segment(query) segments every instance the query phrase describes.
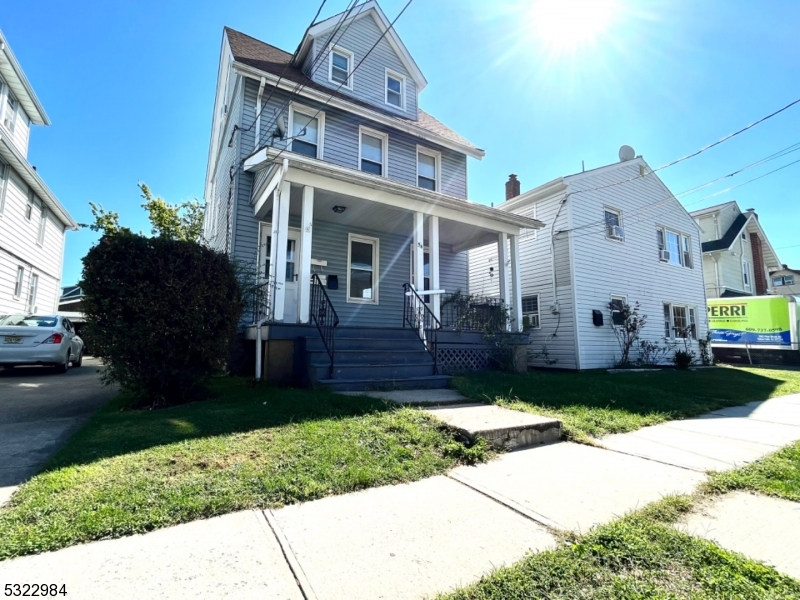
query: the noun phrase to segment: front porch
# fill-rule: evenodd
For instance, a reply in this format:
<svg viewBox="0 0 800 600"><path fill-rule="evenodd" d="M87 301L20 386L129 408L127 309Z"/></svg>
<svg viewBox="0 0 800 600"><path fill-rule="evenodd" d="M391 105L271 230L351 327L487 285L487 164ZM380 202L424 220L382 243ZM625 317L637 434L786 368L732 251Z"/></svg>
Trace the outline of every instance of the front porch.
<svg viewBox="0 0 800 600"><path fill-rule="evenodd" d="M381 329L386 337L399 340L414 331L417 345L431 354L430 374L440 374L437 343L444 330L463 332L501 330L518 333L522 330L519 241L522 225L540 228L539 222L368 174L293 155L278 165L267 158L274 149L264 149L261 159L248 159L249 168L256 172L251 207L258 240L254 251L260 289L251 317L256 336L268 340L278 330L274 326L312 326L317 331L309 337L318 338L329 358L331 379L336 373L338 341L348 329ZM467 250L493 241L497 243L499 264L509 267L497 271L501 297L480 302L464 301L469 291Z"/></svg>

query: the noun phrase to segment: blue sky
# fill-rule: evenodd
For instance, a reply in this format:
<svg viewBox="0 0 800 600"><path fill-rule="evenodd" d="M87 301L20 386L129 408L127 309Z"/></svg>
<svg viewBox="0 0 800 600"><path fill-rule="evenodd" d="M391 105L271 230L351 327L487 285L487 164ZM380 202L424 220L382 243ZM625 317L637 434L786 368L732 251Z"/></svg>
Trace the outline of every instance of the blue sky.
<svg viewBox="0 0 800 600"><path fill-rule="evenodd" d="M800 3L792 1L697 0L617 0L614 14L596 36L566 49L559 45L573 34L568 23L556 23L543 32L529 2L514 0L414 0L396 28L429 81L420 106L487 151L487 157L469 164L470 198L481 203L500 202L508 173L518 173L524 191L562 175L615 162L619 145L630 144L654 167L694 151L800 97L800 45L797 41ZM292 52L317 8L318 1L264 2L193 0L80 1L41 0L4 6L1 26L54 124L33 131L29 158L68 210L81 222L89 221L89 200L119 212L124 225L149 231L136 185L141 180L171 203L202 196L222 26L228 25ZM800 164L726 194L701 202L702 197L800 158L799 151L684 199L691 209L736 199L743 209L755 207L782 261L800 269L800 189L797 184ZM719 147L660 173L676 195L800 141L800 104ZM82 258L97 236L88 230L68 234L63 284L79 280ZM382 0L381 5L391 20L406 0ZM322 18L343 10L346 0L328 0Z"/></svg>

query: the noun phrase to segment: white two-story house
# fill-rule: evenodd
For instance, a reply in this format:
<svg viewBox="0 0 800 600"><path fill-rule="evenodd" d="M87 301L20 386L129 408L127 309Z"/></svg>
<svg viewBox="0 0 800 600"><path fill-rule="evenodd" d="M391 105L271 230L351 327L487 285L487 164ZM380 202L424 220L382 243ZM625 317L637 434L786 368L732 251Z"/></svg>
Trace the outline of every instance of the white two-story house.
<svg viewBox="0 0 800 600"><path fill-rule="evenodd" d="M0 31L0 314L56 311L61 291L61 278L66 230L77 230L76 224L27 159L31 124L49 125L50 121L14 55L4 35Z"/></svg>
<svg viewBox="0 0 800 600"><path fill-rule="evenodd" d="M229 28L224 29L205 189L207 203L204 236L209 245L252 267L266 287L264 337L268 338L266 368L289 362L290 345L307 339L315 349L311 365L330 366L328 377L320 370L320 379L359 380L391 381L438 372L431 330L441 328L441 307L446 295L467 288L467 250L500 238L517 258L521 232L542 226L537 220L468 201L467 160L483 158L485 152L418 107L427 80L376 2L371 1L308 27L293 54ZM512 276L507 304L519 313L520 280ZM366 345L351 341L355 338L380 338L380 344ZM414 355L413 349L429 350L431 360ZM401 343L414 329L420 333L412 343ZM378 363L386 368L363 370Z"/></svg>
<svg viewBox="0 0 800 600"><path fill-rule="evenodd" d="M521 194L520 183L513 174L506 185L506 201L498 206L502 210L535 218L545 224L545 229L525 233L520 240L523 317L530 334L529 365L569 369L591 369L612 367L620 359L620 348L611 326L615 316L609 305L614 302L640 306L639 313L648 317L641 339L665 345L665 340L682 350L685 342L698 354L698 341L707 335L706 302L698 225L643 159L626 146L620 150L621 162L559 178ZM470 294L497 294L503 284L494 246L470 251Z"/></svg>
<svg viewBox="0 0 800 600"><path fill-rule="evenodd" d="M711 298L762 295L774 293L771 273L783 268L753 208L742 212L737 202L732 201L692 212L692 216L700 227L707 297Z"/></svg>

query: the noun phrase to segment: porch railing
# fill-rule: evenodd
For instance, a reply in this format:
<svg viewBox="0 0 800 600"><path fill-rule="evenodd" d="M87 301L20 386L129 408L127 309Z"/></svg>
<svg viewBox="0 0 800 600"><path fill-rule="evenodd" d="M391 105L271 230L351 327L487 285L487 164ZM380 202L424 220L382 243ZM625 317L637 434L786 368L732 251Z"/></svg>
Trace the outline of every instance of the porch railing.
<svg viewBox="0 0 800 600"><path fill-rule="evenodd" d="M330 377L333 378L335 359L335 332L336 328L339 324L339 318L318 274L314 273L311 277L310 312L310 318L316 325L320 334L324 346L330 358Z"/></svg>
<svg viewBox="0 0 800 600"><path fill-rule="evenodd" d="M508 316L504 302L498 297L480 297L456 292L442 297L440 307L441 323L443 328L458 331L477 331L485 333L497 333L506 330Z"/></svg>
<svg viewBox="0 0 800 600"><path fill-rule="evenodd" d="M269 280L257 283L245 289L245 295L250 297L245 300L249 300L252 323L255 325L271 320Z"/></svg>
<svg viewBox="0 0 800 600"><path fill-rule="evenodd" d="M437 339L441 323L410 283L404 283L403 287L404 291L404 310L403 327L409 326L415 331L434 360L434 373L438 373Z"/></svg>

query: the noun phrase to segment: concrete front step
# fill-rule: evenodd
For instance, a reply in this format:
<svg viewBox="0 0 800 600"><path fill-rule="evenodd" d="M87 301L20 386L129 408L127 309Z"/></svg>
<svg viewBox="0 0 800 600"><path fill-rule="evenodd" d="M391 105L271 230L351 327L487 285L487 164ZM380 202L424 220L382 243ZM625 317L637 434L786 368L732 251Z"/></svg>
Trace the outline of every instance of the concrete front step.
<svg viewBox="0 0 800 600"><path fill-rule="evenodd" d="M359 350L363 351L382 350L390 351L393 350L403 351L416 350L424 350L424 346L420 340L416 337L412 338L394 339L388 338L381 339L352 337L341 337L337 335L334 341L334 348L337 353L341 350ZM309 351L320 351L325 350L322 340L319 338L306 339L306 349Z"/></svg>
<svg viewBox="0 0 800 600"><path fill-rule="evenodd" d="M392 364L378 364L374 365L364 364L345 364L335 363L332 379L400 379L433 375L433 361L427 361L420 363ZM312 372L317 380L327 378L330 373L330 362L310 365Z"/></svg>
<svg viewBox="0 0 800 600"><path fill-rule="evenodd" d="M431 375L420 377L394 378L335 379L323 379L316 381L317 385L323 386L336 392L355 391L388 390L438 389L448 387L451 377L443 375Z"/></svg>
<svg viewBox="0 0 800 600"><path fill-rule="evenodd" d="M523 448L545 443L559 441L561 437L561 424L559 420L491 405L466 404L458 406L425 409L428 413L443 421L460 432L468 441L473 442L482 437L495 447L511 450Z"/></svg>
<svg viewBox="0 0 800 600"><path fill-rule="evenodd" d="M375 365L421 363L432 363L432 359L425 349L391 350L382 349L360 350L341 350L337 348L335 353L336 365ZM330 365L330 358L326 350L309 350L308 354L310 363L314 365Z"/></svg>

